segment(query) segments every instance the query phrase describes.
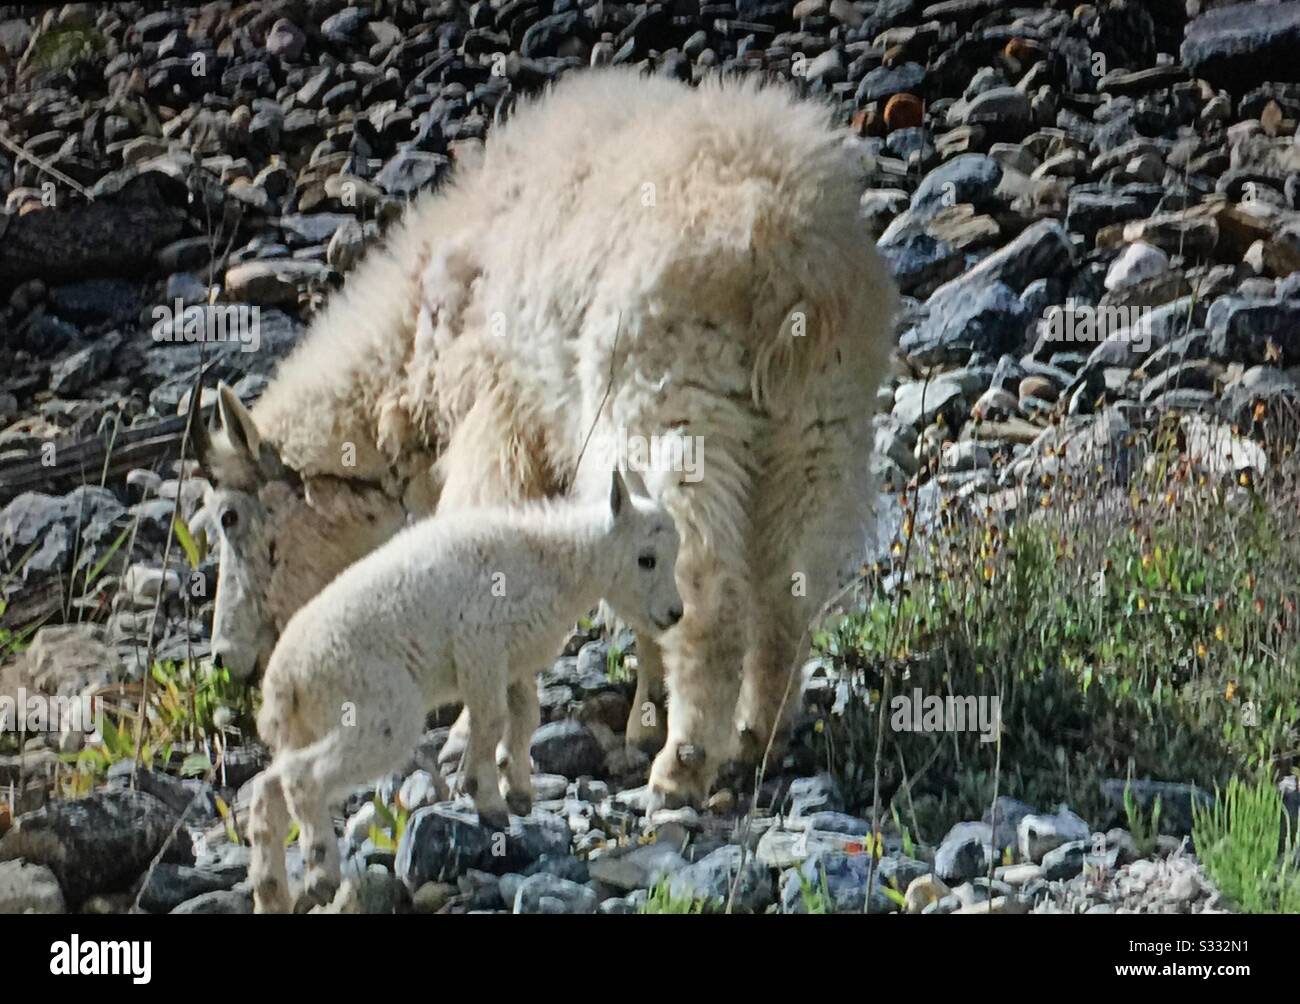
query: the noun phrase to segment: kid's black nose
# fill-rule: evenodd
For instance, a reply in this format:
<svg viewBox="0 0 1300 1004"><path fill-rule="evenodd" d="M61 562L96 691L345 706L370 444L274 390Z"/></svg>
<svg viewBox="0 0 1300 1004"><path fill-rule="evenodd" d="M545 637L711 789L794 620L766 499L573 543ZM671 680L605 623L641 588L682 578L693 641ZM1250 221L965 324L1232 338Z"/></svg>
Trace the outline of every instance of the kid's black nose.
<svg viewBox="0 0 1300 1004"><path fill-rule="evenodd" d="M680 621L684 612L682 607L678 606L679 607L672 607L668 612L669 623L674 625Z"/></svg>

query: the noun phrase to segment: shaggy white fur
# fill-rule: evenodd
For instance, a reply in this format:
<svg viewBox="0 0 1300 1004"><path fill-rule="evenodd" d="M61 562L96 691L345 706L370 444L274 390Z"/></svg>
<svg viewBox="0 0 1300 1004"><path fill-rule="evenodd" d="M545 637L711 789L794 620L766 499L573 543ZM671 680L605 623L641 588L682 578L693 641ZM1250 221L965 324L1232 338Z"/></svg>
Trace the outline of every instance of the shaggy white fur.
<svg viewBox="0 0 1300 1004"><path fill-rule="evenodd" d="M462 698L470 715L464 787L473 796L483 824L505 828L508 808L525 815L531 806L530 742L538 723L537 659L559 653L572 623L604 595L613 598L661 630L670 629L683 615L673 572L679 542L671 517L652 500L630 495L621 475L614 472L608 504L543 503L432 518L417 524L348 569L292 617L274 650L265 678L258 729L277 754L256 785L249 819L254 854L250 868L258 912L283 911L290 905L283 850L290 814L299 823L307 861L304 892L319 902L331 896L339 881L339 855L327 806L347 788L396 768L420 738L426 710Z"/></svg>
<svg viewBox="0 0 1300 1004"><path fill-rule="evenodd" d="M619 611L639 632L640 677L628 740L663 740L663 723L647 706L668 675L667 741L651 772L657 800L702 799L720 763L738 751L754 754L778 728L777 711L808 620L859 560L872 504L868 465L875 391L891 345L896 293L858 210L861 183L851 156L822 109L774 86L713 82L696 89L619 70L572 75L489 136L481 163L414 205L383 251L364 260L252 412L262 443L307 480L306 501L338 493L343 502L296 509L283 498L263 520L265 536L291 536L298 546L277 545L261 608L277 630L295 606L337 572L344 547L313 548L312 541L358 539L391 522L396 496L416 513L505 504L571 491L588 496L602 483L617 443L632 437L689 437L703 448L698 479L662 466L645 472L650 492L671 511L683 540L677 571L687 616L659 647L635 611ZM264 506L266 491L216 444L217 484L223 457ZM596 430L579 471L577 459L591 428ZM383 486L379 503L360 480Z"/></svg>

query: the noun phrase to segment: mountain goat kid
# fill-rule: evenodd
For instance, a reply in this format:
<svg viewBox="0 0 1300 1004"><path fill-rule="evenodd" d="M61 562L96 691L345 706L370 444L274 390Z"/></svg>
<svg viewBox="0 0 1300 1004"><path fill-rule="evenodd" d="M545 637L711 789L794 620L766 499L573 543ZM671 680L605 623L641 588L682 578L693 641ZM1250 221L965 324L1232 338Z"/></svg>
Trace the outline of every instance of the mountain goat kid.
<svg viewBox="0 0 1300 1004"><path fill-rule="evenodd" d="M339 851L327 806L348 787L391 771L411 752L422 733L426 710L460 699L466 704L470 731L463 778L484 825L506 828L509 810L525 815L531 807L530 743L539 718L535 673L545 655L558 653L572 624L604 596L666 632L682 618L683 609L674 576L679 540L672 517L657 503L630 490L618 471L613 472L608 504L570 501L460 512L416 523L345 571L290 619L268 663L257 727L276 757L255 785L250 822L253 856L250 870L257 912L283 912L291 906L283 847L292 816L299 824L306 862L304 891L308 900L327 902L340 880Z"/></svg>

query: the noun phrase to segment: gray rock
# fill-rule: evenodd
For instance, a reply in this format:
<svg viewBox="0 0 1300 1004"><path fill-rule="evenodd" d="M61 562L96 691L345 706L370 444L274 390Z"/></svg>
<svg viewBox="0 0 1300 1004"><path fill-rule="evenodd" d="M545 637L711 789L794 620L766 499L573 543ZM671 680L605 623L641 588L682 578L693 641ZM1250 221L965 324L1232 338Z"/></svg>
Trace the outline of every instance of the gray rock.
<svg viewBox="0 0 1300 1004"><path fill-rule="evenodd" d="M616 897L605 900L599 905L598 912L603 915L638 915L648 898L648 893L644 890L637 890L624 897Z"/></svg>
<svg viewBox="0 0 1300 1004"><path fill-rule="evenodd" d="M265 45L267 51L272 55L289 62L296 61L303 51L306 40L306 34L292 22L285 18L279 18L267 33Z"/></svg>
<svg viewBox="0 0 1300 1004"><path fill-rule="evenodd" d="M837 811L822 810L806 814L794 821L811 831L819 831L856 836L863 836L870 832L870 822L866 820Z"/></svg>
<svg viewBox="0 0 1300 1004"><path fill-rule="evenodd" d="M1181 836L1192 833L1192 804L1197 803L1204 808L1213 804L1213 798L1205 791L1195 785L1140 779L1129 781L1122 779L1107 779L1101 783L1101 795L1118 820L1125 819L1124 794L1126 786L1131 788L1133 798L1149 824L1155 801L1159 797L1161 804L1159 832L1166 835Z"/></svg>
<svg viewBox="0 0 1300 1004"><path fill-rule="evenodd" d="M918 91L924 83L926 76L926 68L916 63L904 63L894 67L880 66L872 70L864 76L856 92L856 101L859 107L869 102L886 99L897 93Z"/></svg>
<svg viewBox="0 0 1300 1004"><path fill-rule="evenodd" d="M928 301L926 317L902 335L899 345L901 350L923 366L947 362L964 362L973 351L995 356L1016 350L1022 341L1030 318L1023 303L1011 287L1000 281L978 284L958 279L940 288Z"/></svg>
<svg viewBox="0 0 1300 1004"><path fill-rule="evenodd" d="M1048 881L1072 879L1082 872L1088 844L1087 840L1077 840L1059 845L1045 855L1041 862L1044 876Z"/></svg>
<svg viewBox="0 0 1300 1004"><path fill-rule="evenodd" d="M253 908L251 892L233 889L213 892L200 895L179 905L170 912L174 915L219 914L252 914Z"/></svg>
<svg viewBox="0 0 1300 1004"><path fill-rule="evenodd" d="M1300 300L1250 300L1234 296L1226 296L1214 301L1208 312L1205 325L1210 334L1210 353L1216 358L1254 364L1277 361L1270 357L1270 344L1280 348L1283 366L1300 363Z"/></svg>
<svg viewBox="0 0 1300 1004"><path fill-rule="evenodd" d="M908 857L900 853L882 857L877 863L877 870L881 881L900 891L906 891L913 881L931 873L931 866L922 861Z"/></svg>
<svg viewBox="0 0 1300 1004"><path fill-rule="evenodd" d="M1082 234L1090 240L1102 227L1145 217L1154 212L1164 193L1162 186L1133 184L1114 190L1100 190L1092 186L1081 185L1071 189L1068 199L1065 223L1069 231Z"/></svg>
<svg viewBox="0 0 1300 1004"><path fill-rule="evenodd" d="M166 804L174 811L183 815L187 823L195 823L211 811L213 794L210 787L200 782L187 782L171 775L143 768L137 771L133 760L125 759L110 765L106 775L107 787L119 789L135 788L154 796Z"/></svg>
<svg viewBox="0 0 1300 1004"><path fill-rule="evenodd" d="M230 869L223 872L212 872L188 866L166 863L160 863L153 868L138 895L139 906L150 913L167 913L184 903L204 894L230 889L244 878L240 869Z"/></svg>
<svg viewBox="0 0 1300 1004"><path fill-rule="evenodd" d="M359 33L369 18L369 10L359 7L345 7L337 13L325 18L320 25L321 33L330 40L337 43L346 43L352 41Z"/></svg>
<svg viewBox="0 0 1300 1004"><path fill-rule="evenodd" d="M587 886L548 874L535 874L524 880L513 897L513 913L518 914L593 914L597 912L598 900L595 892Z"/></svg>
<svg viewBox="0 0 1300 1004"><path fill-rule="evenodd" d="M838 784L831 775L823 773L811 777L794 779L790 784L786 799L787 815L790 820L798 820L819 811L842 811L844 807L843 795Z"/></svg>
<svg viewBox="0 0 1300 1004"><path fill-rule="evenodd" d="M103 278L92 278L54 286L47 292L47 304L56 315L78 326L85 326L107 322L122 323L132 320L138 315L141 304L141 291L139 287L121 279Z"/></svg>
<svg viewBox="0 0 1300 1004"><path fill-rule="evenodd" d="M22 17L0 21L0 48L16 62L22 56L31 40L32 30L28 20Z"/></svg>
<svg viewBox="0 0 1300 1004"><path fill-rule="evenodd" d="M351 269L360 258L365 248L364 230L359 222L350 220L338 227L328 242L326 261L338 272L345 273Z"/></svg>
<svg viewBox="0 0 1300 1004"><path fill-rule="evenodd" d="M374 867L360 874L348 876L342 882L333 900L322 912L329 914L348 914L387 915L410 912L411 896L398 879L388 872Z"/></svg>
<svg viewBox="0 0 1300 1004"><path fill-rule="evenodd" d="M557 816L536 810L527 817L511 817L508 830L500 831L482 826L472 808L459 808L448 802L416 810L410 815L398 849L395 872L412 891L427 882L454 880L472 868L496 874L520 870L544 854L563 855L568 853L571 835L566 822Z"/></svg>
<svg viewBox="0 0 1300 1004"><path fill-rule="evenodd" d="M992 843L992 828L985 822L971 822L955 823L935 852L934 872L941 880L950 885L956 885L987 873L991 859L995 853Z"/></svg>
<svg viewBox="0 0 1300 1004"><path fill-rule="evenodd" d="M1291 1L1274 4L1241 4L1209 10L1188 22L1181 50L1181 62L1196 75L1238 92L1263 81L1298 81L1295 53L1300 50L1300 2Z"/></svg>
<svg viewBox="0 0 1300 1004"><path fill-rule="evenodd" d="M387 162L374 180L391 195L408 198L421 190L430 187L449 166L448 158L440 154L404 149Z"/></svg>
<svg viewBox="0 0 1300 1004"><path fill-rule="evenodd" d="M948 114L948 122L953 125L996 125L1000 131L1017 126L1027 129L1030 123L1030 101L1028 96L1016 87L1006 86L997 86L981 92L969 100L962 100L953 105Z"/></svg>
<svg viewBox="0 0 1300 1004"><path fill-rule="evenodd" d="M961 271L965 257L945 241L937 239L925 233L914 233L890 244L881 246L880 250L901 291L907 293L933 288L935 284L951 279Z"/></svg>
<svg viewBox="0 0 1300 1004"><path fill-rule="evenodd" d="M424 770L416 770L406 777L401 786L399 796L403 807L410 811L446 800L449 794L446 783L441 777Z"/></svg>
<svg viewBox="0 0 1300 1004"><path fill-rule="evenodd" d="M656 842L635 846L625 851L607 852L589 863L589 874L592 879L618 890L628 891L651 888L665 876L670 875L687 866L687 862L673 845Z"/></svg>
<svg viewBox="0 0 1300 1004"><path fill-rule="evenodd" d="M122 336L116 332L109 332L86 347L75 352L49 367L49 388L57 394L72 395L79 394L105 374L113 361L113 354L122 343Z"/></svg>
<svg viewBox="0 0 1300 1004"><path fill-rule="evenodd" d="M675 872L670 880L670 891L674 897L706 900L719 909L727 904L735 878L740 875L734 903L735 911L745 913L760 913L773 901L772 885L769 871L750 854L745 855L741 866L742 848L734 845L728 845L711 852L699 861Z"/></svg>
<svg viewBox="0 0 1300 1004"><path fill-rule="evenodd" d="M1002 168L994 159L982 154L962 154L929 172L918 187L911 202L911 213L925 219L932 217L941 210L962 203L972 203L979 209L991 200L1002 177Z"/></svg>
<svg viewBox="0 0 1300 1004"><path fill-rule="evenodd" d="M998 851L1008 847L1017 847L1017 834L1021 820L1034 813L1035 809L1025 803L1008 796L999 796L996 802L996 827L994 831L994 844ZM994 807L990 807L983 815L982 822L993 826Z"/></svg>
<svg viewBox="0 0 1300 1004"><path fill-rule="evenodd" d="M25 859L30 863L46 865L56 876L69 904L78 904L91 893L121 890L143 872L170 836L178 817L165 803L142 791L100 790L83 799L55 802L15 819L12 829L0 841L0 860Z"/></svg>
<svg viewBox="0 0 1300 1004"><path fill-rule="evenodd" d="M61 914L66 912L64 897L54 873L43 865L29 863L23 860L0 861L0 914Z"/></svg>
<svg viewBox="0 0 1300 1004"><path fill-rule="evenodd" d="M534 734L530 749L531 755L539 770L572 778L600 773L606 754L589 726L572 718L545 724Z"/></svg>
<svg viewBox="0 0 1300 1004"><path fill-rule="evenodd" d="M867 878L870 856L863 854L849 854L836 850L815 849L798 869L790 869L781 876L780 901L782 913L806 913L805 893L822 903L823 908L832 913L861 914L867 907ZM899 906L884 893L882 869L878 868L873 876L870 909L873 914L897 911Z"/></svg>
<svg viewBox="0 0 1300 1004"><path fill-rule="evenodd" d="M1019 852L1022 860L1036 863L1044 860L1044 855L1065 843L1088 840L1091 830L1087 823L1063 805L1058 813L1052 816L1035 814L1026 815L1019 822L1017 829Z"/></svg>

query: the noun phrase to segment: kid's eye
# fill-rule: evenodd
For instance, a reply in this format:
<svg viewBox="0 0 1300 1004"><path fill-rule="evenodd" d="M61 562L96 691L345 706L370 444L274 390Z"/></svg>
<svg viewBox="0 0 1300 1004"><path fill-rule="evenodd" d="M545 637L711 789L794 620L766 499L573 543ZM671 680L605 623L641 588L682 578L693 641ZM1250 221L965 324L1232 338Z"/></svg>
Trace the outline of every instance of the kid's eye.
<svg viewBox="0 0 1300 1004"><path fill-rule="evenodd" d="M653 570L656 566L656 560L654 554L648 554L639 556L638 561L639 567L646 570Z"/></svg>
<svg viewBox="0 0 1300 1004"><path fill-rule="evenodd" d="M227 509L220 515L220 524L223 529L228 531L233 529L238 523L238 515L236 511L232 509Z"/></svg>

